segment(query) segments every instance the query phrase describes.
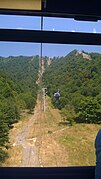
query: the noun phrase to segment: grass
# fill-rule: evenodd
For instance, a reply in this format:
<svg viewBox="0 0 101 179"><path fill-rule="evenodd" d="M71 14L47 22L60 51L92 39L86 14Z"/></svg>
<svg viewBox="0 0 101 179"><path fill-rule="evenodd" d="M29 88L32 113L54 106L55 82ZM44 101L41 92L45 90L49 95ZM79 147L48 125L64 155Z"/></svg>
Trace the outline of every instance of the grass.
<svg viewBox="0 0 101 179"><path fill-rule="evenodd" d="M69 128L66 132L62 133L58 139L60 143L64 146L65 146L66 151L68 151L69 161L69 166L90 166L95 165L96 156L95 155L95 150L94 143L97 132L100 128L101 127L100 125L90 124L75 124L75 125Z"/></svg>
<svg viewBox="0 0 101 179"><path fill-rule="evenodd" d="M12 149L12 147L8 150L9 156L9 158L5 161L6 162L1 165L4 167L13 167L11 166L16 167L20 167L22 158L21 159L22 151L22 147L20 146L16 146L14 147Z"/></svg>
<svg viewBox="0 0 101 179"><path fill-rule="evenodd" d="M66 161L67 160L67 166L91 166L95 165L96 160L94 143L96 136L96 135L98 131L101 127L101 125L93 124L74 124L74 125L70 127L63 131L57 133L54 135L53 133L52 135L57 142L60 146L61 150L65 148L65 149L62 155L65 156L67 155L68 156L66 160L65 158L64 164ZM44 130L48 131L48 130L52 132L53 131L58 130L67 126L69 124L66 124L62 125L62 118L58 109L54 109L54 108L51 103L50 98L47 97L47 109L45 115L45 117L42 123L43 127ZM60 125L60 129L59 127ZM57 148L56 150L58 150ZM57 152L58 154L58 151Z"/></svg>

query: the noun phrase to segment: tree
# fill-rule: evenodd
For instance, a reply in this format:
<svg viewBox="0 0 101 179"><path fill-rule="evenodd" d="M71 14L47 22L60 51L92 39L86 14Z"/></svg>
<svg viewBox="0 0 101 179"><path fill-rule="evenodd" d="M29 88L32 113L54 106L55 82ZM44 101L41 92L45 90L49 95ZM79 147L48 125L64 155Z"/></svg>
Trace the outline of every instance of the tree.
<svg viewBox="0 0 101 179"><path fill-rule="evenodd" d="M62 114L64 120L67 121L68 121L68 123L72 126L74 124L75 120L76 117L77 119L77 114L76 114L73 106L67 106L61 110L61 114Z"/></svg>
<svg viewBox="0 0 101 179"><path fill-rule="evenodd" d="M95 98L91 97L86 97L85 99L81 100L81 104L80 102L78 111L80 112L78 112L79 118L81 122L92 123L101 123L101 106Z"/></svg>

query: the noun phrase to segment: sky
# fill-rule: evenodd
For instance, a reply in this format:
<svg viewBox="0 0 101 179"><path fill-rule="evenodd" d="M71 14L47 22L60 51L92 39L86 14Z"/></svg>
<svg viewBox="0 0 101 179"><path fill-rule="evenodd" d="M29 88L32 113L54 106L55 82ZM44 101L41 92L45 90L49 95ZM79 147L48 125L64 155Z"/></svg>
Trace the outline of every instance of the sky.
<svg viewBox="0 0 101 179"><path fill-rule="evenodd" d="M75 19L69 18L54 18L44 17L44 23L43 28L44 30L57 31L77 32L84 32L97 33L101 33L101 21L95 22L90 22L84 21L86 22L78 21L73 20ZM14 16L6 15L0 15L0 28L17 29L39 30L40 30L41 19L40 17L24 16L18 16L12 15ZM3 57L12 56L25 55L29 56L36 55L40 55L40 43L27 43L7 42L0 42L0 56L5 56ZM68 54L71 51L75 49L76 49L79 51L83 50L87 52L96 52L101 53L101 46L75 45L65 44L67 45L61 44L43 44L43 56L47 56L51 57L58 56L64 56Z"/></svg>

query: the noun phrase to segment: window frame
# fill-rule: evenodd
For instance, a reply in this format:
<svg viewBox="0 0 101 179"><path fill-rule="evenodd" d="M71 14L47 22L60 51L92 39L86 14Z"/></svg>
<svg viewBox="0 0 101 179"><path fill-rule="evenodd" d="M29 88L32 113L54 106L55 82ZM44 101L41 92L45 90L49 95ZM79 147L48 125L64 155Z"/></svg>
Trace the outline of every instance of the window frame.
<svg viewBox="0 0 101 179"><path fill-rule="evenodd" d="M28 42L35 43L33 42L42 43L46 43L65 44L76 44L81 45L79 44L86 45L101 45L101 34L86 33L72 32L62 32L54 31L56 32L51 31L31 30L27 30L7 29L0 29L0 41L3 42L3 41L8 42ZM59 179L61 178L66 179L64 178L72 179L76 178L81 179L81 178L86 179L94 179L95 166L90 166L88 167L63 167L55 168L57 167L43 168L27 168L29 167L23 168L19 168L13 167L15 168L8 167L10 168L4 167L5 168L0 167L0 178L6 179L21 178L30 179L34 178L39 179L40 177L44 177L44 179L48 178L53 179L58 177ZM6 10L0 10L0 14L11 15L15 15L42 16L42 15L47 16L55 16L52 14L48 13L44 13L37 11L20 11L14 10L16 11ZM69 16L69 14L66 15L69 17L74 17L74 15ZM59 17L63 17L59 13Z"/></svg>

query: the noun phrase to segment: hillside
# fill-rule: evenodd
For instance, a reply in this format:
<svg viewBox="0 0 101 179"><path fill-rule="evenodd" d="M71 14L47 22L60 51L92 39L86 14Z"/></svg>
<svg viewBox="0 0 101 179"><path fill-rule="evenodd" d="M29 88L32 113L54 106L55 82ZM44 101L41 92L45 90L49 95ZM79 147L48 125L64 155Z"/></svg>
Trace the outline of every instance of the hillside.
<svg viewBox="0 0 101 179"><path fill-rule="evenodd" d="M74 126L70 126L62 124L61 123L62 118L60 114L60 110L54 108L49 97L47 95L46 97L46 102L47 106L46 108L46 112L42 111L40 107L40 102L38 98L36 106L33 114L32 114L25 116L22 121L21 119L18 123L14 124L14 126L10 131L9 138L10 136L10 146L12 146L8 149L9 157L5 162L2 167L47 167L80 166L94 166L95 164L95 153L94 142L97 132L100 128L100 125L94 124L75 124Z"/></svg>
<svg viewBox="0 0 101 179"><path fill-rule="evenodd" d="M47 87L46 95L43 94L43 98L46 106L46 112L43 112L42 102L41 104L38 96L38 85L40 85L40 81L38 78L39 74L39 56L31 57L26 57L22 56L16 57L10 57L6 58L0 57L0 164L6 166L60 166L83 165L95 165L94 145L93 147L95 137L101 123L101 54L95 53L79 52L75 50L65 56L60 58L55 57L53 58L44 57L42 62L43 78L42 86ZM54 93L58 91L59 89L60 95L59 101L54 98ZM7 156L10 156L6 161ZM32 112L35 107L34 113Z"/></svg>
<svg viewBox="0 0 101 179"><path fill-rule="evenodd" d="M9 146L8 142L9 140L8 136L10 128L12 128L12 124L18 121L20 118L22 111L27 109L28 111L32 111L35 106L37 97L37 90L38 88L36 84L36 81L38 77L38 56L33 57L29 57L20 56L16 57L10 57L6 58L0 57L0 162L4 161L6 156L7 156L7 150Z"/></svg>
<svg viewBox="0 0 101 179"><path fill-rule="evenodd" d="M95 53L91 53L89 54L83 51L82 53L78 53L76 49L68 54L64 57L58 58L53 58L52 61L51 65L47 68L43 78L44 83L47 88L47 93L51 98L53 102L54 106L58 107L61 111L62 115L63 115L65 120L69 121L71 125L74 122L95 123L101 123L101 70L101 54ZM61 96L59 101L58 102L54 99L53 95L59 88L60 94Z"/></svg>
<svg viewBox="0 0 101 179"><path fill-rule="evenodd" d="M19 100L23 99L22 100L22 104L20 100L19 105L23 104L22 105L21 107L24 107L25 104L25 108L29 108L28 104L27 103L27 98L32 96L34 100L34 98L36 98L37 93L37 88L36 81L38 77L38 69L39 57L37 56L33 57L29 57L19 56L18 57L14 57L2 58L1 56L0 61L0 74L3 74L9 78L13 83L12 89L13 87L16 94L17 93Z"/></svg>

